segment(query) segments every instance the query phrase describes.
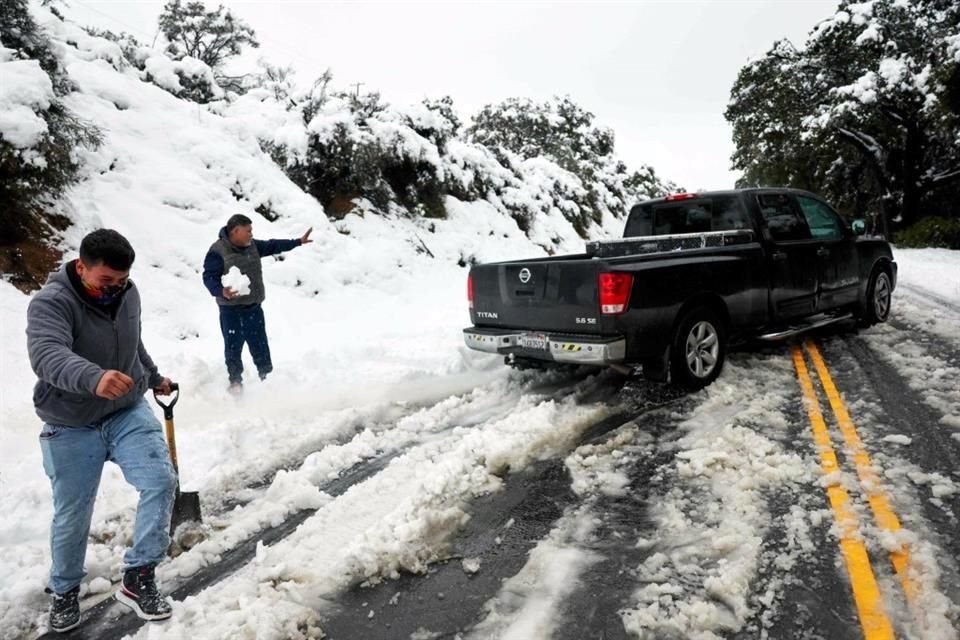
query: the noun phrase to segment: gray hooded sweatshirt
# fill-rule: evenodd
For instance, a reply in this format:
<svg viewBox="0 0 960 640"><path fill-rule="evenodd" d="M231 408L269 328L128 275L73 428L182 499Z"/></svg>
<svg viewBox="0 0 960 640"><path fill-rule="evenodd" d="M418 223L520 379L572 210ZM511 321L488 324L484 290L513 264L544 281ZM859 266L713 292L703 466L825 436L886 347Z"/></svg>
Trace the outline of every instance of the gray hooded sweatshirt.
<svg viewBox="0 0 960 640"><path fill-rule="evenodd" d="M141 306L138 290L131 282L112 317L110 310L88 302L74 287L66 270L75 268L73 262L68 262L50 276L46 284L33 298L28 306L27 329L28 352L31 365L38 378L33 395L37 415L46 423L76 427L95 425L108 415L136 404L147 390L161 384L162 378L140 340ZM102 398L94 393L101 378L108 369L121 371L133 379L135 388L115 401Z"/></svg>

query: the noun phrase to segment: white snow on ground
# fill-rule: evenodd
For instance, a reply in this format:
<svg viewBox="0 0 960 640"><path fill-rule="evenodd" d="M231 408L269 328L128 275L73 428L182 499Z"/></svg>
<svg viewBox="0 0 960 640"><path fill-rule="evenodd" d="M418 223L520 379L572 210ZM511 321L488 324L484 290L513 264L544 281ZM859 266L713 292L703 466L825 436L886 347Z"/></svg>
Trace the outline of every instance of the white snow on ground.
<svg viewBox="0 0 960 640"><path fill-rule="evenodd" d="M951 436L960 443L960 374L957 369L960 350L960 252L940 249L908 250L897 249L894 256L899 268L898 286L893 295L891 320L918 329L910 334L887 324L878 326L863 334L873 351L895 366L913 390L917 391L928 405L942 415L940 422L952 432ZM940 353L937 343L925 339L925 334L931 334L950 346L951 353Z"/></svg>
<svg viewBox="0 0 960 640"><path fill-rule="evenodd" d="M920 287L946 300L955 302L960 301L960 252L947 249L908 249L894 248L894 258L898 265L898 282L910 286Z"/></svg>
<svg viewBox="0 0 960 640"><path fill-rule="evenodd" d="M943 249L895 249L894 258L898 264L898 284L894 294L892 313L895 319L926 332L947 338L955 343L960 343L960 302L960 252Z"/></svg>

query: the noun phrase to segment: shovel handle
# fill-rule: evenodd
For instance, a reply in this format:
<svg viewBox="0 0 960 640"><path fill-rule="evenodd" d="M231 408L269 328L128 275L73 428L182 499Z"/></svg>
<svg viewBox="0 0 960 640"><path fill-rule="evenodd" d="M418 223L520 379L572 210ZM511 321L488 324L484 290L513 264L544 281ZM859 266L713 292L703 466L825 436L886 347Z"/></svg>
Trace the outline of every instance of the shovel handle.
<svg viewBox="0 0 960 640"><path fill-rule="evenodd" d="M165 419L165 434L171 460L171 462L177 475L179 475L177 452L173 419ZM178 484L178 493L179 491L179 482Z"/></svg>
<svg viewBox="0 0 960 640"><path fill-rule="evenodd" d="M179 384L174 382L175 383L171 383L170 387L173 392L171 395L171 400L167 403L161 401L156 389L153 390L154 398L158 405L162 407L164 411L164 419L168 421L173 421L173 409L179 398Z"/></svg>

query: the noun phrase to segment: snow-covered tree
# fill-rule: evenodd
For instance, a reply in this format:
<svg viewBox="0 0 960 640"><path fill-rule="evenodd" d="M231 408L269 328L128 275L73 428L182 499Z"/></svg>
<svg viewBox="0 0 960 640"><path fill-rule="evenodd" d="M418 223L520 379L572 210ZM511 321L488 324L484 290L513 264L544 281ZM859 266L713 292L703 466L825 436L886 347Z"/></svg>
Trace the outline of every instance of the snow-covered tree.
<svg viewBox="0 0 960 640"><path fill-rule="evenodd" d="M164 7L159 17L159 27L167 41L167 53L175 61L191 58L201 62L212 70L220 87L225 89L239 91L243 89L243 79L227 76L223 72L224 63L230 58L241 53L244 47L260 47L254 30L220 4L215 10L208 10L202 2L190 2L184 3L179 0L170 0Z"/></svg>
<svg viewBox="0 0 960 640"><path fill-rule="evenodd" d="M539 104L527 98L511 98L499 104L485 106L475 117L469 132L473 140L491 149L506 149L526 159L548 156L566 170L576 173L582 166L595 163L598 158L609 155L613 151L614 137L612 130L593 126L594 116L573 102L568 96Z"/></svg>
<svg viewBox="0 0 960 640"><path fill-rule="evenodd" d="M584 236L590 223L600 223L606 211L620 217L636 200L663 195L668 187L655 178L652 168L644 167L640 173L628 174L626 166L614 156L614 133L610 128L594 126L594 116L567 97L550 100L541 104L525 98L511 98L499 104L486 106L477 115L468 131L469 139L493 151L506 164L511 164L511 154L523 161L547 158L575 176L582 183L582 190L556 194L571 202L566 215Z"/></svg>
<svg viewBox="0 0 960 640"><path fill-rule="evenodd" d="M764 57L743 67L734 86L726 115L734 128L734 167L744 171L743 184L783 184L821 191L844 209L858 213L879 213L902 228L927 215L960 216L960 87L960 5L952 0L873 0L866 2L843 1L832 17L815 26L803 48L797 49L785 41L778 42Z"/></svg>

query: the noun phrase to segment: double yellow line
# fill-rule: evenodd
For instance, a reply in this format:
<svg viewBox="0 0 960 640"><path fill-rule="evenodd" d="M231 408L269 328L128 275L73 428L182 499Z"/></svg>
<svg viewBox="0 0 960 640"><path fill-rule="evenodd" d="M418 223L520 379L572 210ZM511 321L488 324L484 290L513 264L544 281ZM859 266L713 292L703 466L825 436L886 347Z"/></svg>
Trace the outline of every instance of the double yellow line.
<svg viewBox="0 0 960 640"><path fill-rule="evenodd" d="M849 576L865 640L885 640L894 638L893 627L884 609L880 592L861 533L857 515L851 507L849 494L840 482L839 474L840 468L818 397L801 348L794 344L792 354L817 448L823 473L830 478L827 493L840 533L840 547ZM809 339L803 344L815 368L843 439L877 524L881 529L892 534L900 530L900 522L889 501L862 441L816 345ZM910 550L904 546L889 553L908 603L914 610L918 586L909 573Z"/></svg>

